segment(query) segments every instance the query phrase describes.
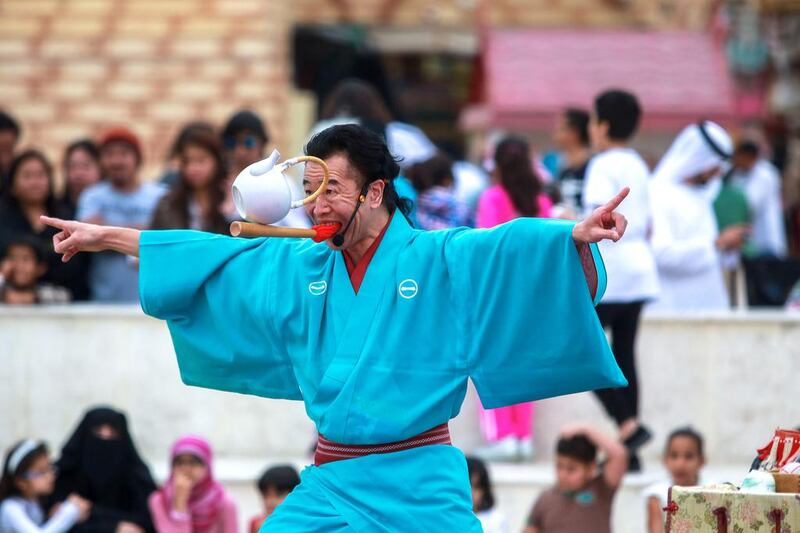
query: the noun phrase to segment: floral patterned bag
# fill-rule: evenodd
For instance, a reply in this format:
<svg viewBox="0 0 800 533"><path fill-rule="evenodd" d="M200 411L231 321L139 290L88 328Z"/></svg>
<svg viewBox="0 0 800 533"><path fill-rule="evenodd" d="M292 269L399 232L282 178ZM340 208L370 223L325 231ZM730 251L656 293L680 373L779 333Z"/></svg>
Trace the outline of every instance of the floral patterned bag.
<svg viewBox="0 0 800 533"><path fill-rule="evenodd" d="M667 513L666 528L667 533L773 533L777 531L784 533L800 533L800 494L779 494L745 493L733 491L708 489L701 487L675 487L669 490L669 506L664 509Z"/></svg>

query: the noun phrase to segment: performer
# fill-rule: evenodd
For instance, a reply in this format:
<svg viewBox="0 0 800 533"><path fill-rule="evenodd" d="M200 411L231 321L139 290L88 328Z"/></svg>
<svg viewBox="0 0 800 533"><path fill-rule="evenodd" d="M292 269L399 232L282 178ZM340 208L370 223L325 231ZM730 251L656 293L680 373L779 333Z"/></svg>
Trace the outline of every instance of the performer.
<svg viewBox="0 0 800 533"><path fill-rule="evenodd" d="M627 189L580 223L521 219L487 230L459 229L425 232L410 228L392 184L399 170L381 137L356 124L326 128L307 144L306 153L324 159L330 170L329 188L310 205L308 213L315 223L341 223L343 229L325 244L297 239L237 239L193 231L140 231L45 218L46 222L62 230L53 241L66 261L80 251L111 249L141 257L140 296L144 312L168 322L184 383L192 385L282 399L302 400L321 434L315 464L302 472L301 483L266 522L263 532L481 531L472 507L466 460L450 443L447 421L457 415L471 377L487 409L592 389L625 385L593 309L605 286L604 268L593 242L621 238L627 221L614 210L627 195ZM322 169L309 165L305 172L306 189L315 190L322 182Z"/></svg>

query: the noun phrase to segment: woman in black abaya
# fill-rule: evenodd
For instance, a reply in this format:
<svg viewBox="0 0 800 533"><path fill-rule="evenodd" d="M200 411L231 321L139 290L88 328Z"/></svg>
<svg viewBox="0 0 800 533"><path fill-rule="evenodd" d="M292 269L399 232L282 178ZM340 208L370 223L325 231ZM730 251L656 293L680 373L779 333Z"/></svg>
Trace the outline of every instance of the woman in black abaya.
<svg viewBox="0 0 800 533"><path fill-rule="evenodd" d="M109 407L100 407L89 410L63 448L60 458L56 464L58 471L54 501L63 501L70 493L76 493L93 503L89 519L72 530L77 533L141 533L153 531L147 504L149 495L157 488L148 469L138 454L130 436L125 415Z"/></svg>

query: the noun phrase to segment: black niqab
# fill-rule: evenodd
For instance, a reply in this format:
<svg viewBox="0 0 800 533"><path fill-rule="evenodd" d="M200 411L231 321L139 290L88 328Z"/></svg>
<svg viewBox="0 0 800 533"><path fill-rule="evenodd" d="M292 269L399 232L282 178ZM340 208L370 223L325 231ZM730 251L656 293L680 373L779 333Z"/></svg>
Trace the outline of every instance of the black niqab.
<svg viewBox="0 0 800 533"><path fill-rule="evenodd" d="M136 523L147 530L151 528L147 506L147 497L157 488L148 468L139 456L130 435L125 415L109 407L98 407L87 412L77 428L62 449L61 456L57 462L58 474L54 496L56 501L63 501L70 493L76 493L92 502L92 514L84 529L100 531L110 528L114 529L119 521L128 521ZM118 436L107 441L95 434L96 430L105 424L115 429Z"/></svg>

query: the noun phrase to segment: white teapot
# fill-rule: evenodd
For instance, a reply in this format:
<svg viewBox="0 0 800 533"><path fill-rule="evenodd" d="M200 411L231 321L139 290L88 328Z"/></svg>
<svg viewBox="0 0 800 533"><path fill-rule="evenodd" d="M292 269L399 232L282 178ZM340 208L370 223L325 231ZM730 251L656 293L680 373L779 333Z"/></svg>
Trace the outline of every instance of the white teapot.
<svg viewBox="0 0 800 533"><path fill-rule="evenodd" d="M284 218L291 209L299 207L314 201L327 187L329 176L329 169L323 160L312 156L299 156L277 164L280 154L276 149L268 157L250 165L240 172L232 184L233 201L240 216L246 220L262 224L273 224ZM302 162L315 162L323 168L323 180L318 190L304 198L293 201L291 192L290 179L285 173L288 168Z"/></svg>

